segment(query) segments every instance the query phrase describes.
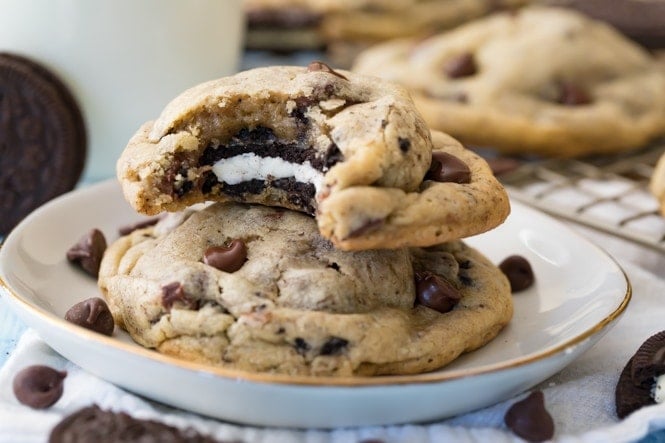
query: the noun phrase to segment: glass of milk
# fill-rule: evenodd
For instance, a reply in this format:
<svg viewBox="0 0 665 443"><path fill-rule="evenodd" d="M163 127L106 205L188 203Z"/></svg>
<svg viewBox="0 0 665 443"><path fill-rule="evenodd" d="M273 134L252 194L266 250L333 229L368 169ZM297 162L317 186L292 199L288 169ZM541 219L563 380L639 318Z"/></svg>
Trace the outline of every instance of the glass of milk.
<svg viewBox="0 0 665 443"><path fill-rule="evenodd" d="M115 163L129 139L143 122L156 118L167 103L185 89L198 83L231 74L237 70L244 31L244 20L239 0L0 0L0 50L21 55L41 64L58 76L71 90L83 113L88 139L88 150L83 179L88 182L115 176Z"/></svg>

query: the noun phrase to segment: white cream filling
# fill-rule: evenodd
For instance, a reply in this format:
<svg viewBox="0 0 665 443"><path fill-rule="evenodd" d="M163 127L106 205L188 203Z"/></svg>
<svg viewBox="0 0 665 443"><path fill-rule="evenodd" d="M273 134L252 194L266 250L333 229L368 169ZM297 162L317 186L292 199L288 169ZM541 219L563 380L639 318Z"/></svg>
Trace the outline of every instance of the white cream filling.
<svg viewBox="0 0 665 443"><path fill-rule="evenodd" d="M655 384L652 390L651 394L653 398L656 403L661 403L665 401L665 374L655 377Z"/></svg>
<svg viewBox="0 0 665 443"><path fill-rule="evenodd" d="M255 179L266 181L268 178L275 179L294 177L297 182L310 183L314 185L317 193L320 189L323 181L323 174L312 167L308 160L302 164L290 163L280 158L270 157L262 157L258 156L253 153L245 153L234 157L222 159L213 164L212 170L219 180L231 185L237 184Z"/></svg>

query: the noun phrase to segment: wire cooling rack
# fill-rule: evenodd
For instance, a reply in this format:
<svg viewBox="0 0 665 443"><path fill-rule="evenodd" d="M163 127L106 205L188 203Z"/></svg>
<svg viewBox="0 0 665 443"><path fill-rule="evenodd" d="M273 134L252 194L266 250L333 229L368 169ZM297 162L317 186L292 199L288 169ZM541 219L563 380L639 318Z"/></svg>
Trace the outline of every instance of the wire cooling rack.
<svg viewBox="0 0 665 443"><path fill-rule="evenodd" d="M644 149L628 155L602 156L585 159L551 159L525 162L513 171L499 176L513 198L550 214L577 222L644 245L665 252L665 218L659 212L659 204L648 189L648 184L656 162L665 151L665 139Z"/></svg>

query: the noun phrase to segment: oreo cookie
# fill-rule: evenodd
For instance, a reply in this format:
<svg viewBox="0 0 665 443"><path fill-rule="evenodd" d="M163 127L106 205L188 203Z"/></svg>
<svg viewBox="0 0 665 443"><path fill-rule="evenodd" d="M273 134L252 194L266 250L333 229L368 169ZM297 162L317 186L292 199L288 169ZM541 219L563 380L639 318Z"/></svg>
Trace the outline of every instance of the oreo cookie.
<svg viewBox="0 0 665 443"><path fill-rule="evenodd" d="M87 149L86 130L81 112L73 96L64 84L50 71L33 60L14 54L0 52L0 190L0 214L0 236L8 234L11 229L30 212L47 201L74 188L79 179L84 167Z"/></svg>
<svg viewBox="0 0 665 443"><path fill-rule="evenodd" d="M659 383L657 378L665 374L665 331L661 331L647 339L628 362L624 368L618 380L615 392L615 404L617 416L622 419L635 411L645 406L656 404L655 397L658 393Z"/></svg>

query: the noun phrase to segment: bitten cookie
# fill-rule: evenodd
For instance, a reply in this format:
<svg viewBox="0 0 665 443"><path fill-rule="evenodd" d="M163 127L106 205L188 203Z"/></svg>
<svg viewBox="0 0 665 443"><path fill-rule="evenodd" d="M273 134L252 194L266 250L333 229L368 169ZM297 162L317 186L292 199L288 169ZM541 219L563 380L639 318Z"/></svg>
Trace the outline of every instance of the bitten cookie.
<svg viewBox="0 0 665 443"><path fill-rule="evenodd" d="M99 285L118 324L126 329L138 343L167 354L208 364L253 371L293 374L338 376L417 373L441 367L465 352L478 348L496 336L512 317L512 302L509 284L502 272L479 252L458 241L427 248L341 252L318 234L315 221L305 214L265 206L217 203L195 212L173 214L151 227L139 229L113 243L106 252L100 270Z"/></svg>
<svg viewBox="0 0 665 443"><path fill-rule="evenodd" d="M207 201L241 201L282 207L317 215L321 234L343 250L407 246L426 246L483 232L501 223L510 211L507 195L484 161L445 135L437 135L434 149L457 157L457 165L470 171L462 180L441 174L442 162L434 158L430 133L405 90L389 82L346 72L337 72L315 61L308 67L282 67L260 68L200 85L183 93L167 106L157 121L146 123L130 141L118 162L118 176L126 198L137 211L147 214L181 210L192 204Z"/></svg>
<svg viewBox="0 0 665 443"><path fill-rule="evenodd" d="M376 75L402 83L409 89L417 106L430 126L450 134L464 143L492 147L511 153L531 153L567 157L595 153L608 153L636 148L665 133L665 75L649 53L604 23L592 20L574 11L556 8L530 7L511 14L496 14L422 41L402 40L377 46L360 55L353 70L360 73Z"/></svg>

